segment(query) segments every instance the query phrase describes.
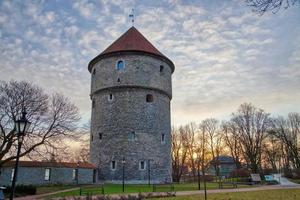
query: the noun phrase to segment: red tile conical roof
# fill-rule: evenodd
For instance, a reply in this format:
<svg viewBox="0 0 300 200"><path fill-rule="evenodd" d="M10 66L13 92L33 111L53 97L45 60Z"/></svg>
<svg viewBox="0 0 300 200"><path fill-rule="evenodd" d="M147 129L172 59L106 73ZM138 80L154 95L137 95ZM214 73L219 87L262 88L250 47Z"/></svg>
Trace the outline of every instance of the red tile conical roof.
<svg viewBox="0 0 300 200"><path fill-rule="evenodd" d="M149 42L135 27L132 27L129 29L114 42L99 55L95 58L89 63L89 70L91 70L92 65L100 58L114 53L123 52L142 52L158 56L162 58L167 60L171 65L173 69L171 70L174 71L174 65L170 59L169 59L164 55Z"/></svg>
<svg viewBox="0 0 300 200"><path fill-rule="evenodd" d="M155 54L161 56L165 56L160 52L134 27L132 27L127 31L114 42L106 49L99 55L102 55L108 53L114 52L125 51L140 51L147 52L153 54Z"/></svg>

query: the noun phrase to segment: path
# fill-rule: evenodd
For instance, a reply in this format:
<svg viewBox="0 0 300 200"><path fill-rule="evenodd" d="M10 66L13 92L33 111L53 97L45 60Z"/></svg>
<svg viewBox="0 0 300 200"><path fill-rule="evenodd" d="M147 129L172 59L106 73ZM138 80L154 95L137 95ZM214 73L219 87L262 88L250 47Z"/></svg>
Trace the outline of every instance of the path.
<svg viewBox="0 0 300 200"><path fill-rule="evenodd" d="M47 196L63 192L66 192L81 189L78 187L69 189L61 190L54 192L42 194L28 196L22 197L13 198L16 200L28 200L41 199L46 196Z"/></svg>
<svg viewBox="0 0 300 200"><path fill-rule="evenodd" d="M286 186L296 186L300 184L297 184L288 180L288 179L284 177L283 178L281 174L274 174L273 176L275 180L279 182L281 184L279 185Z"/></svg>
<svg viewBox="0 0 300 200"><path fill-rule="evenodd" d="M296 184L292 186L282 185L260 186L256 187L246 188L224 189L207 190L207 194L218 193L239 192L245 192L256 191L269 190L288 189L300 189L300 184ZM62 192L70 191L75 190L80 188L73 188L71 189L58 191L56 192L38 195L24 197L18 198L14 198L17 200L28 200L41 199L46 196ZM204 190L196 190L192 191L180 191L176 192L176 196L182 196L195 195L204 194ZM119 197L120 193L119 195L115 194L116 195L111 195L109 196L115 197ZM139 195L137 193L134 193L129 195L135 196ZM69 199L73 199L73 197ZM158 194L160 193L155 193Z"/></svg>

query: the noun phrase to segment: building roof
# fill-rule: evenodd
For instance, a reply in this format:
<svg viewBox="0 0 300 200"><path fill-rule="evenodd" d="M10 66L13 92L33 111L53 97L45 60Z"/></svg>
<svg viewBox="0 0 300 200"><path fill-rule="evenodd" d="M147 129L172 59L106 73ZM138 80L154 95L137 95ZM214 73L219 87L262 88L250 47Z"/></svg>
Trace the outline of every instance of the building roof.
<svg viewBox="0 0 300 200"><path fill-rule="evenodd" d="M141 52L149 54L160 57L160 58L164 59L169 63L172 68L172 73L174 70L174 65L172 61L164 55L145 38L134 26L129 29L114 42L100 54L96 57L90 62L88 68L90 72L94 63L98 61L98 59L115 53L126 52Z"/></svg>
<svg viewBox="0 0 300 200"><path fill-rule="evenodd" d="M214 163L215 161L221 164L228 163L232 164L230 163L235 163L234 158L230 156L222 155L223 156L216 157L215 160L211 160L211 163Z"/></svg>
<svg viewBox="0 0 300 200"><path fill-rule="evenodd" d="M77 163L65 162L57 162L39 161L19 161L19 166L22 167L48 167L65 168L77 168ZM90 163L86 162L79 162L79 168L94 169L96 169L96 166ZM9 161L2 166L5 167L14 167L15 165L15 161Z"/></svg>

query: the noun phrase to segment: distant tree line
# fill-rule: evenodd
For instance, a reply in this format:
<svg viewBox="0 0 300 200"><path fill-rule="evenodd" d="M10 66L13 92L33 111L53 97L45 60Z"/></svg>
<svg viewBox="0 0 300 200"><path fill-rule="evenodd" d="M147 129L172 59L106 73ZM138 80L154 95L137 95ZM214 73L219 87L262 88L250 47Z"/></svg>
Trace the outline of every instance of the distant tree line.
<svg viewBox="0 0 300 200"><path fill-rule="evenodd" d="M284 169L286 173L290 172L294 169L300 169L300 113L291 113L286 117L281 116L274 118L262 109L256 107L250 103L245 103L240 106L236 112L232 114L230 120L220 122L213 118L206 119L198 123L192 123L176 128L172 127L172 155L173 181L179 181L187 169L195 179L199 168L202 172L206 171L208 166L214 167L217 176L220 175L218 163L209 161L214 160L221 155L230 155L234 160L237 169L243 168L255 173L262 173L266 170L270 170L277 173L279 169Z"/></svg>

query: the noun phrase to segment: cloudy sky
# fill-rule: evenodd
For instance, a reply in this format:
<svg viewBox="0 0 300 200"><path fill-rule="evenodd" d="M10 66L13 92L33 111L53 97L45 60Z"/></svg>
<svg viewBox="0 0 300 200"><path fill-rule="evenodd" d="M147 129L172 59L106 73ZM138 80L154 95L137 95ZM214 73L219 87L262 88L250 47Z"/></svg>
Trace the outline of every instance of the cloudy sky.
<svg viewBox="0 0 300 200"><path fill-rule="evenodd" d="M275 15L270 13L260 17L251 11L242 0L163 1L159 0L133 1L114 0L74 1L38 1L20 0L18 1L0 1L0 80L28 80L43 87L49 92L59 91L65 94L79 107L83 117L83 122L89 120L91 103L89 98L90 86L90 77L87 67L88 62L102 51L111 43L131 26L128 15L133 7L137 16L135 26L162 52L174 61L176 67L173 77L172 121L176 125L194 121L198 122L206 117L215 117L221 120L229 118L231 113L235 111L242 102L251 102L276 116L284 115L292 111L300 112L300 4L285 10L281 10Z"/></svg>

